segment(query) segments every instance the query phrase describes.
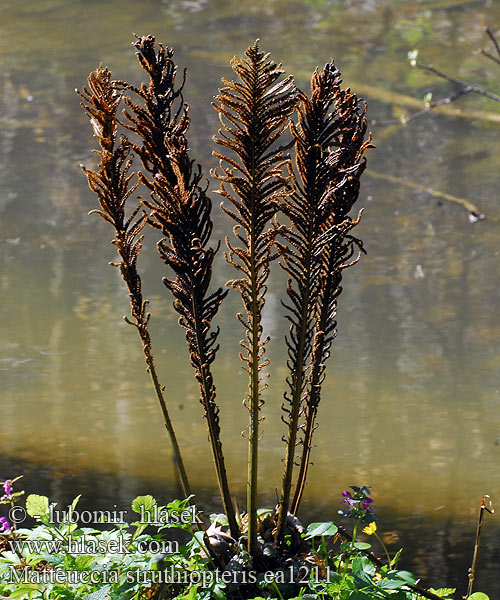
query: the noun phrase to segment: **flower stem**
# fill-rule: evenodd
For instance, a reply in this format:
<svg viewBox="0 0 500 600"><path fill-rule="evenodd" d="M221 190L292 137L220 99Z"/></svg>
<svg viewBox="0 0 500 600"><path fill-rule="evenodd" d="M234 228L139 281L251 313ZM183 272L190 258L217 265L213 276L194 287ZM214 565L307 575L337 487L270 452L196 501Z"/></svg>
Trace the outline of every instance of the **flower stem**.
<svg viewBox="0 0 500 600"><path fill-rule="evenodd" d="M387 560L388 566L391 566L391 561L390 556L386 547L386 546L382 540L376 532L374 532L374 535L381 545L385 553Z"/></svg>
<svg viewBox="0 0 500 600"><path fill-rule="evenodd" d="M355 547L355 543L357 530L358 526L358 520L355 520L352 537L351 546L351 551L354 551Z"/></svg>

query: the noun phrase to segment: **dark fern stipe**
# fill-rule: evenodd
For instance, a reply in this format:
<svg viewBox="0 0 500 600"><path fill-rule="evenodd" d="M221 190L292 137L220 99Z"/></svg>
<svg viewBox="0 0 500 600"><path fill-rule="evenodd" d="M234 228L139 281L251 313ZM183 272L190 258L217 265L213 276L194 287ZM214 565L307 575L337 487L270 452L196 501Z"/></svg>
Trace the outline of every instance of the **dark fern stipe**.
<svg viewBox="0 0 500 600"><path fill-rule="evenodd" d="M213 107L220 113L222 128L214 139L217 144L230 151L230 155L213 152L220 160L221 171L214 171L214 175L221 181L220 194L232 204L233 210L223 206L223 211L237 223L233 230L238 246L226 239L229 251L226 259L241 273L241 278L227 283L241 293L246 316L239 314L238 318L246 329L246 339L241 344L245 352L241 356L249 376L249 391L245 403L249 413L249 443L247 493L248 551L254 555L257 548L257 490L259 425L262 402L261 392L266 388L262 371L268 363L263 357L267 340L262 337L261 317L271 254L277 229L270 224L278 211L277 198L287 182L282 171L285 162L284 151L277 143L285 128L296 101L295 87L291 77L279 80L284 70L260 50L257 42L246 50L244 59L232 59L231 66L240 81L222 80L225 86L219 92Z"/></svg>
<svg viewBox="0 0 500 600"><path fill-rule="evenodd" d="M362 249L361 241L350 235L350 231L359 223L360 215L354 220L347 215L358 198L360 177L365 168L364 151L371 146L371 138L365 139L366 129L365 106L348 90L341 90L340 72L330 63L312 76L310 97L299 91L298 124L291 127L296 153L295 170L291 169L291 191L283 201L283 210L293 226L284 234L289 244L282 265L290 277L287 290L289 300L286 305L291 332L287 338L289 376L287 380L289 390L285 395L284 409L288 430L283 481L276 536L278 543L283 541L288 510L296 515L305 483L326 361L336 332L336 312L343 270L356 263L359 257L352 260L356 247ZM303 430L301 455L293 500L290 505L293 472L298 435Z"/></svg>
<svg viewBox="0 0 500 600"><path fill-rule="evenodd" d="M147 223L161 231L164 237L158 244L158 251L165 264L172 269L175 277L162 279L174 298L174 308L180 314L179 323L185 330L189 355L201 393L200 400L204 410L220 492L232 536L238 538L239 532L229 488L220 435L219 408L216 402L216 393L211 367L219 347L217 341L219 329L211 329L211 324L227 292L219 288L210 293L212 266L216 250L209 246L213 227L211 216L212 203L206 192L201 167L190 159L186 134L189 126L188 107L183 101L182 94L183 82L179 88L175 88L176 67L172 60L173 50L160 45L156 52L154 36L139 37L135 44L139 63L149 76L149 82L138 88L129 87L140 99L140 105L127 97L125 114L129 121L128 128L140 137L141 143L133 146L141 159L144 168L139 177L151 192L150 199L142 201L150 211Z"/></svg>
<svg viewBox="0 0 500 600"><path fill-rule="evenodd" d="M99 215L114 227L115 235L112 241L116 248L121 261L116 264L128 288L131 307L132 320L125 318L128 323L135 326L141 339L146 362L163 415L165 425L170 437L183 491L187 498L191 493L190 487L174 429L169 414L164 396L164 389L159 382L154 362L149 328L150 314L147 309L148 301L143 298L141 278L137 270L137 259L142 247L142 231L146 223L146 217L140 213L140 205L136 205L127 219L126 214L126 202L135 191L139 183L131 172L132 158L128 141L123 136L117 143L117 113L122 97L121 85L111 80L111 72L106 68L100 68L88 76L87 86L80 95L83 100L81 104L89 118L101 150L94 151L100 159L96 172L82 166L91 190L97 194L100 208L91 212Z"/></svg>

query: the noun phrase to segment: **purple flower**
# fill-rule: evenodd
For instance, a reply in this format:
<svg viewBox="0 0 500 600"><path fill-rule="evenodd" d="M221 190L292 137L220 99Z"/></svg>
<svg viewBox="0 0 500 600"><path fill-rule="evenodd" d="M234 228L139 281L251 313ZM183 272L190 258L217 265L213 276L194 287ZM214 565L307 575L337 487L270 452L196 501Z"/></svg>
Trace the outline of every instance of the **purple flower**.
<svg viewBox="0 0 500 600"><path fill-rule="evenodd" d="M350 486L352 493L346 490L342 492L342 499L341 504L346 505L346 508L338 511L342 516L357 519L364 523L369 523L375 520L375 516L373 515L374 507L370 505L373 503L373 499L369 496L370 492L370 488L367 486L357 487L359 486Z"/></svg>
<svg viewBox="0 0 500 600"><path fill-rule="evenodd" d="M8 521L6 517L0 517L0 533L4 533L9 534L12 532L12 528Z"/></svg>
<svg viewBox="0 0 500 600"><path fill-rule="evenodd" d="M3 484L3 486L5 493L5 495L0 498L0 500L11 500L13 491L12 488L12 480L8 479L10 480L6 480Z"/></svg>
<svg viewBox="0 0 500 600"><path fill-rule="evenodd" d="M341 502L341 504L350 504L350 500L352 499L352 494L348 491L344 491L343 490L342 495L344 498Z"/></svg>
<svg viewBox="0 0 500 600"><path fill-rule="evenodd" d="M363 510L367 510L369 506L373 501L374 500L370 497L366 497L363 501L362 506ZM371 509L373 510L372 506Z"/></svg>

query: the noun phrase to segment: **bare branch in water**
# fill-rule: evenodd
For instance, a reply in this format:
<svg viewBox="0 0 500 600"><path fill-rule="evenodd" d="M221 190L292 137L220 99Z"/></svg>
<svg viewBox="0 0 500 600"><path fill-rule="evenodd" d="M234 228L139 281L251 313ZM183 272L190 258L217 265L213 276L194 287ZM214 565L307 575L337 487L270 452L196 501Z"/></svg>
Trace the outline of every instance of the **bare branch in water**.
<svg viewBox="0 0 500 600"><path fill-rule="evenodd" d="M469 580L467 593L465 597L467 599L472 593L474 582L480 544L481 533L484 519L484 513L485 511L491 514L495 512L491 501L488 495L482 497L479 511L473 558L471 567L469 570ZM488 499L488 506L486 503L486 499Z"/></svg>
<svg viewBox="0 0 500 600"><path fill-rule="evenodd" d="M450 76L431 65L425 65L413 59L411 65L430 73L451 83L458 88L455 92L445 97L435 101L426 103L425 108L400 119L377 121L376 124L382 126L388 126L398 124L406 124L431 112L436 108L440 106L450 104L463 96L471 93L483 96L493 101L500 102L500 96L489 91L479 86L467 83L467 82ZM493 44L499 56L498 58L484 49L481 50L481 54L492 60L496 63L500 65L500 46L496 38L491 29L487 28L486 32Z"/></svg>

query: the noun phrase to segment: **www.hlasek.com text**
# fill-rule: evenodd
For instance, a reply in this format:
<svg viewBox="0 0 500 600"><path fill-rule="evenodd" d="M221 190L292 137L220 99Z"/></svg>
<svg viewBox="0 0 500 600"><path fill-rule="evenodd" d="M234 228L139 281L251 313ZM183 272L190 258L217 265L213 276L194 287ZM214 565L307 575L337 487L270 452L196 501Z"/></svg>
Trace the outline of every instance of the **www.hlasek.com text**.
<svg viewBox="0 0 500 600"><path fill-rule="evenodd" d="M53 540L9 540L10 549L17 554L22 553L25 549L31 554L39 554L43 553L56 554L64 550L69 553L74 555L105 554L131 554L127 542L121 535L114 539L105 539L97 540L92 537L80 536L73 538L70 534L66 540L55 539ZM179 552L179 543L176 541L158 540L136 541L134 553L141 553L148 552L154 554L173 554Z"/></svg>

